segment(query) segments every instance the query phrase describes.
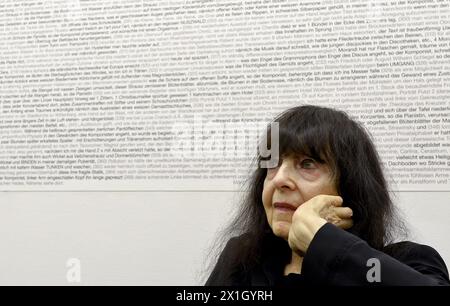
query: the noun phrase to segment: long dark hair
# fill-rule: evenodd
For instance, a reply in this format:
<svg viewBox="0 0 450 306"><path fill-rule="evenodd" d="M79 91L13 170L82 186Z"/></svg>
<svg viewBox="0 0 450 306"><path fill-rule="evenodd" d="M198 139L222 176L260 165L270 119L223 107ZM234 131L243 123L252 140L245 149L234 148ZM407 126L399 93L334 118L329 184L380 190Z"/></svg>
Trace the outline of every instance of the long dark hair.
<svg viewBox="0 0 450 306"><path fill-rule="evenodd" d="M335 179L338 192L343 199L344 206L350 207L353 211L354 226L348 231L358 236L367 242L371 247L380 250L395 239L397 233L406 234L405 226L398 216L393 205L383 171L381 161L369 134L362 125L352 119L344 112L329 108L307 105L287 109L272 121L279 123L279 150L280 156L291 154L304 154L326 163L331 166ZM232 236L243 235L247 237L239 250L239 256L231 260L229 271L233 271L237 266L246 270L250 269L262 259L265 241L272 232L268 224L262 201L262 192L267 169L257 167L246 182L240 206L235 217L229 225L222 233L223 242ZM262 158L258 153L252 162L258 165ZM269 126L266 135L267 143L271 143ZM284 252L290 247L286 242Z"/></svg>

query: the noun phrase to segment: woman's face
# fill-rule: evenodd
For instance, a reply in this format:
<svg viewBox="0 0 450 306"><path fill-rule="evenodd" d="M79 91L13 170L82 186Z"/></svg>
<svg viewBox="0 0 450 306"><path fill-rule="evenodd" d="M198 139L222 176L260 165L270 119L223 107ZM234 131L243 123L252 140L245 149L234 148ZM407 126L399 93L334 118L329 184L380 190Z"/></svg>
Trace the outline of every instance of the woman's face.
<svg viewBox="0 0 450 306"><path fill-rule="evenodd" d="M262 195L262 199L267 219L270 226L275 235L287 240L293 214L296 208L315 196L322 194L331 195L338 195L331 171L330 167L326 164L322 164L307 156L300 156L298 157L288 157L282 158L281 164L275 168L267 169Z"/></svg>

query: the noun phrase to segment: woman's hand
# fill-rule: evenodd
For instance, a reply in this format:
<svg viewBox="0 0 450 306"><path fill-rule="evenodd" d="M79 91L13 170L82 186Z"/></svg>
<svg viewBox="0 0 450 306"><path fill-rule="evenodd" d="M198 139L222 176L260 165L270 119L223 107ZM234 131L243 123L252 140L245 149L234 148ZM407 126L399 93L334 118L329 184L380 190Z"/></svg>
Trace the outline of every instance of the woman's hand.
<svg viewBox="0 0 450 306"><path fill-rule="evenodd" d="M342 207L343 200L340 196L322 195L318 195L307 201L298 207L293 215L288 238L289 245L293 251L302 256L305 254L310 243L317 232L323 225L329 222L343 229L348 229L353 225L352 216L352 210L348 207Z"/></svg>

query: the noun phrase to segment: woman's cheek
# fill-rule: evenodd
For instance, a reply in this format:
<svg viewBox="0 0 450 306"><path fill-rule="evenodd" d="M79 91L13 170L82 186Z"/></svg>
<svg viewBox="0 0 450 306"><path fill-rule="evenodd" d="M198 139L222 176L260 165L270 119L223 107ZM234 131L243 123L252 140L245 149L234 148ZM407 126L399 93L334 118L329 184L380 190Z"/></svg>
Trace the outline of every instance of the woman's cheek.
<svg viewBox="0 0 450 306"><path fill-rule="evenodd" d="M308 170L302 170L301 172L300 170L300 175L302 178L302 179L313 182L318 180L319 178L320 180L320 174L318 171L312 170L314 171Z"/></svg>

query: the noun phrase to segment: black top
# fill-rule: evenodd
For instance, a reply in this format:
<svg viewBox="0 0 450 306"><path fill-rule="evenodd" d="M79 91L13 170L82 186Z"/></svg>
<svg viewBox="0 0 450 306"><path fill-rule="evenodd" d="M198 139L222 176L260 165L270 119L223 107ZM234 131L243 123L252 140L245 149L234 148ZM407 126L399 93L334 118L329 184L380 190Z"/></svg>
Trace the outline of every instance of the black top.
<svg viewBox="0 0 450 306"><path fill-rule="evenodd" d="M275 286L286 287L293 287L305 285L303 275L294 273L291 273L286 276L282 276L277 279L274 284Z"/></svg>
<svg viewBox="0 0 450 306"><path fill-rule="evenodd" d="M450 285L447 267L438 252L431 247L407 241L392 244L379 251L371 247L362 239L331 224L327 223L319 229L310 244L303 259L301 274L292 273L286 276L283 275L284 267L290 261L291 251L276 252L285 249L288 242L271 234L270 243L263 253L267 253L255 267L246 270L240 266L232 267L232 260L239 257L240 246L244 243L245 235L230 239L222 252L216 265L205 285L220 286L282 286L325 285L346 285L369 286L377 285L392 286L399 285L403 286ZM367 274L373 275L370 271L375 265L368 259L372 258L378 260L380 271L380 282L368 282Z"/></svg>

